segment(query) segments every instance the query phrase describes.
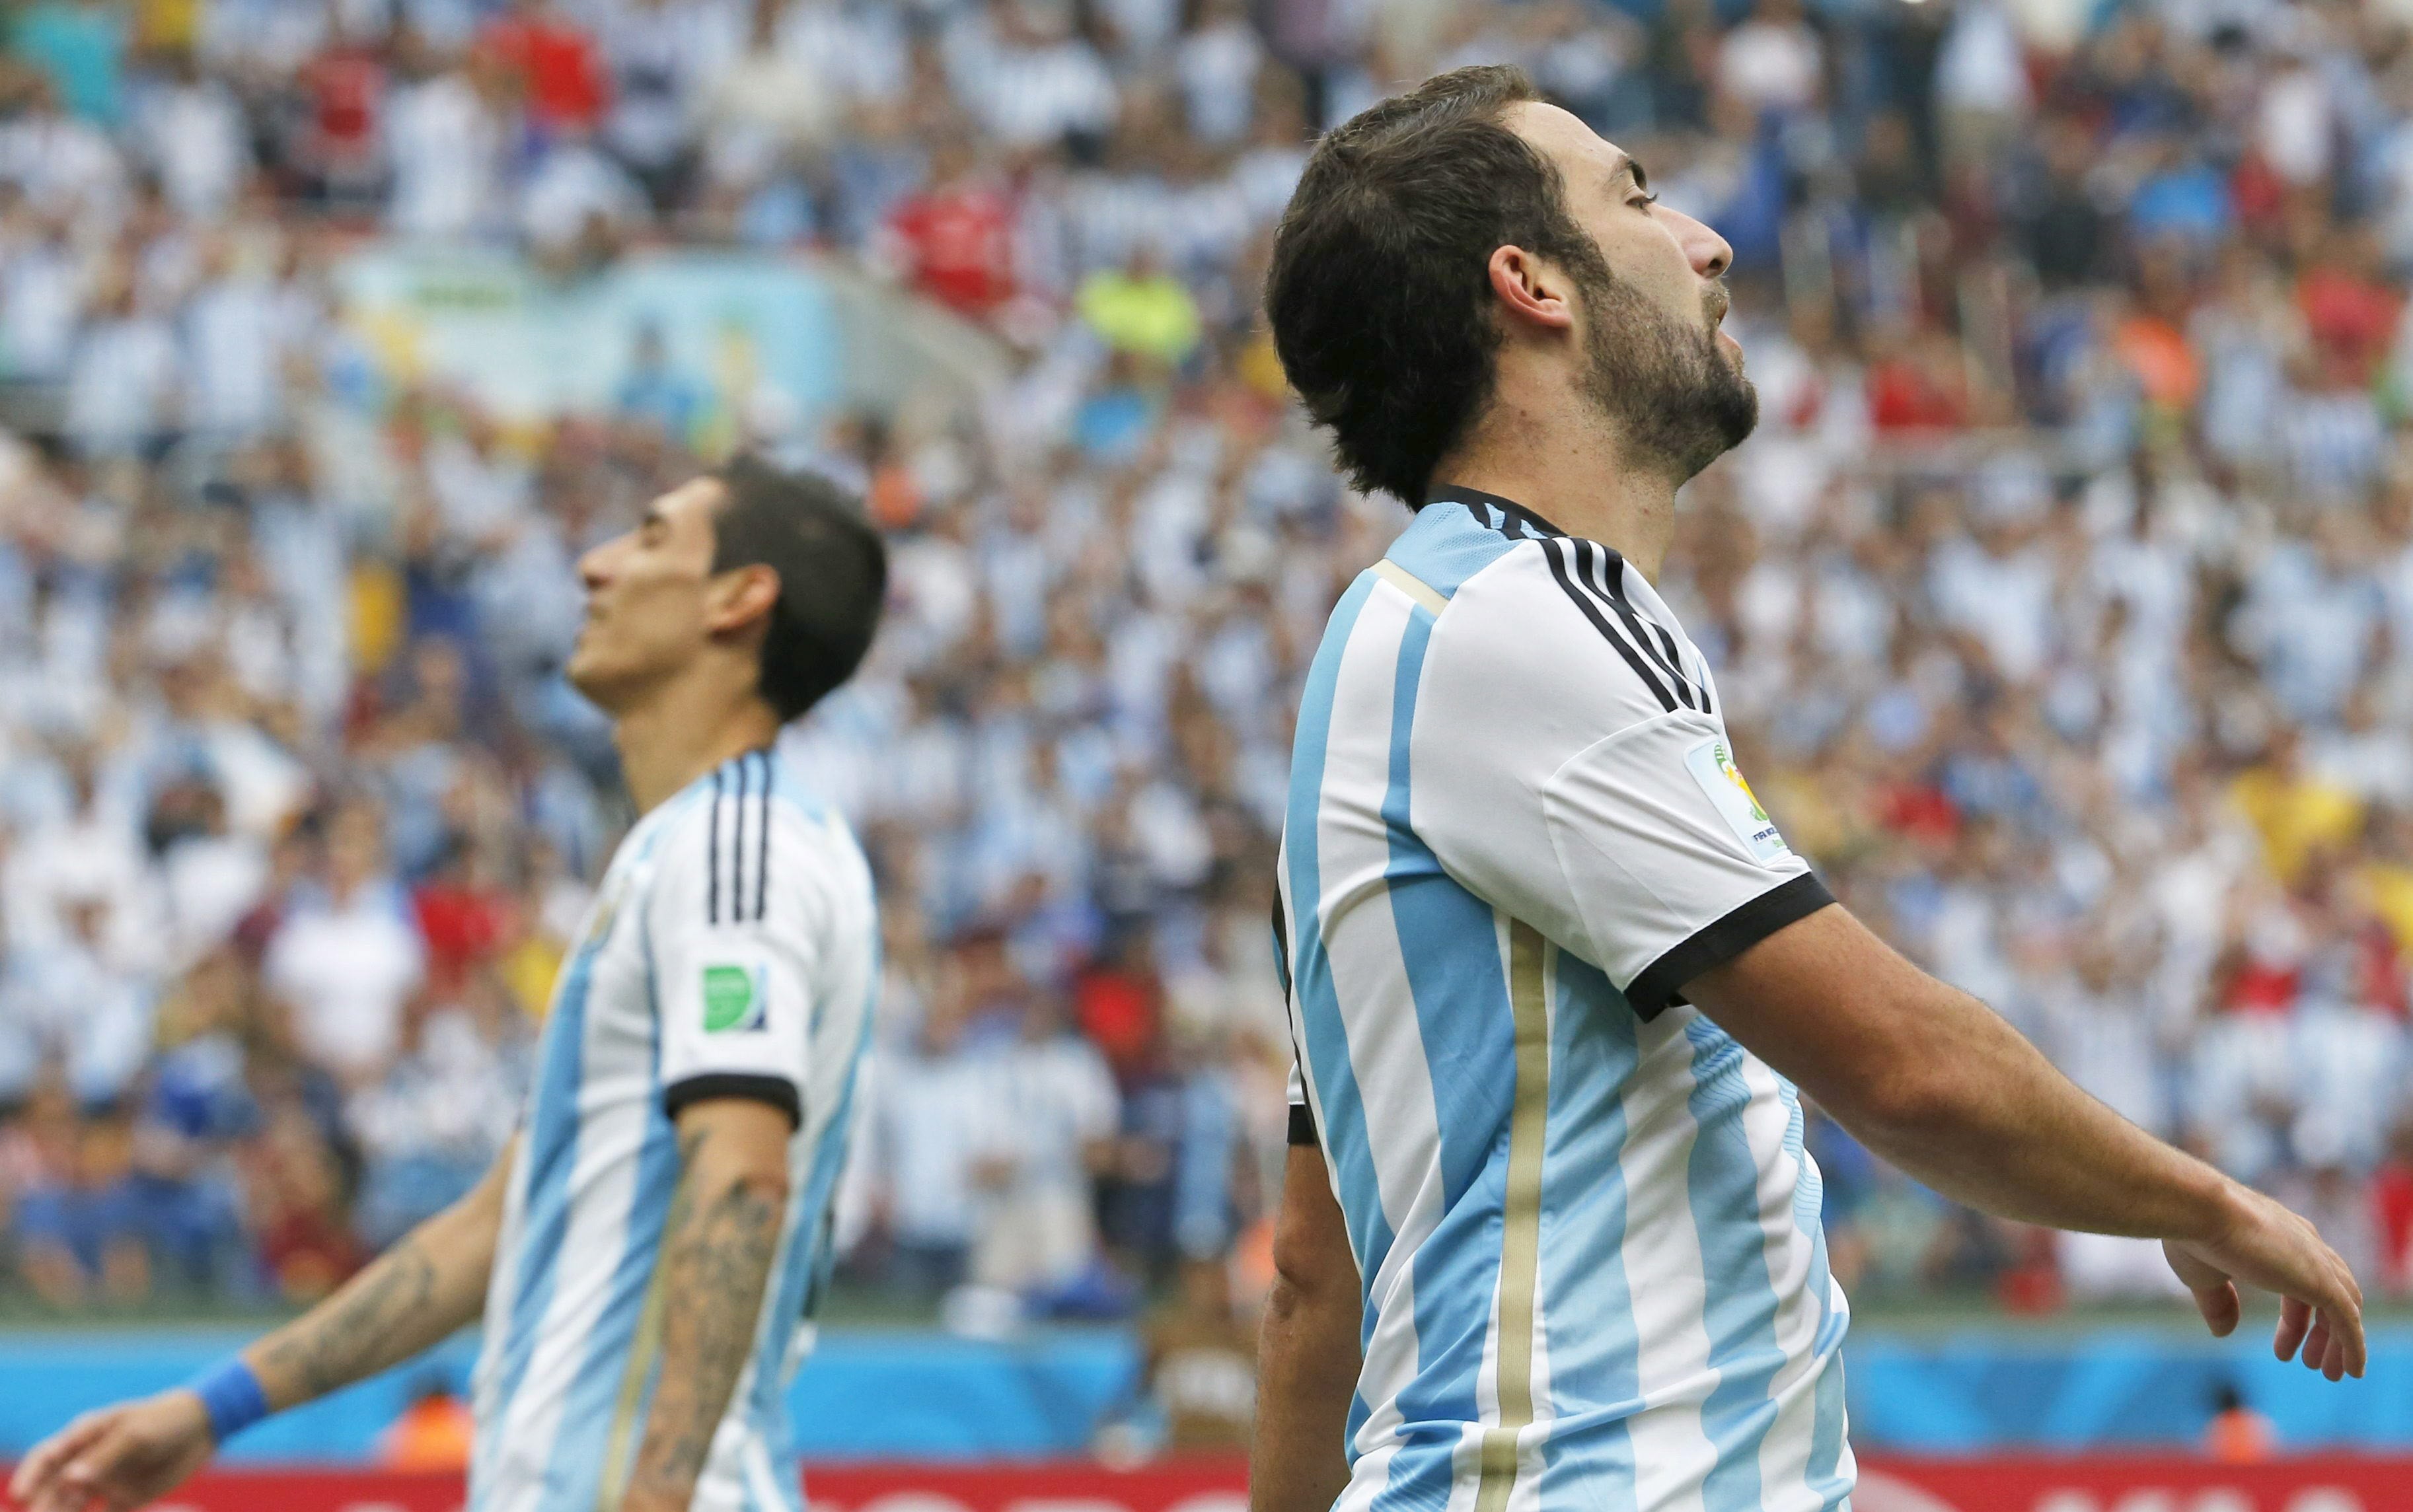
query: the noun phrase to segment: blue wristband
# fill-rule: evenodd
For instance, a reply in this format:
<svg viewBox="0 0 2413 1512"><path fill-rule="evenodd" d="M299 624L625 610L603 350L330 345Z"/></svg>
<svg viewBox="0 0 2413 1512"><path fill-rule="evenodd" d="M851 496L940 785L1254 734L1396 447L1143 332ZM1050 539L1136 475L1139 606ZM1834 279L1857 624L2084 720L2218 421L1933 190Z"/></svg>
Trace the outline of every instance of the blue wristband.
<svg viewBox="0 0 2413 1512"><path fill-rule="evenodd" d="M240 1356L232 1357L185 1384L187 1388L197 1393L205 1407L215 1444L223 1445L229 1437L268 1416L270 1409L263 1390L255 1373Z"/></svg>

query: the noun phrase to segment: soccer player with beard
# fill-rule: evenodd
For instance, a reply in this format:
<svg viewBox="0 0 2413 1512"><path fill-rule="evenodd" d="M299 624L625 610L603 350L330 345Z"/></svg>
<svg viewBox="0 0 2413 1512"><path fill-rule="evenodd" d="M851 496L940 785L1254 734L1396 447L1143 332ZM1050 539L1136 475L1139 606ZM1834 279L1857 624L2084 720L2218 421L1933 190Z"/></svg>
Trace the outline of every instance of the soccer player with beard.
<svg viewBox="0 0 2413 1512"><path fill-rule="evenodd" d="M1681 484L1751 431L1757 407L1738 345L1720 330L1730 248L1706 226L1653 201L1642 166L1502 67L1444 74L1344 124L1318 144L1279 230L1266 299L1286 374L1359 484L1406 500L1414 521L1340 600L1309 675L1297 727L1275 928L1299 1069L1263 1358L1251 1497L1258 1512L1392 1506L1470 1512L1612 1506L1642 1512L1837 1508L1854 1486L1839 1357L1847 1304L1828 1273L1798 1086L1883 1157L1953 1200L2025 1222L2157 1240L2215 1334L2237 1326L2242 1282L2283 1296L2274 1347L2334 1379L2364 1369L2359 1287L2305 1221L2129 1124L2074 1087L1984 1005L1920 973L1856 922L1789 847L1736 768L1712 670L1655 589Z"/></svg>

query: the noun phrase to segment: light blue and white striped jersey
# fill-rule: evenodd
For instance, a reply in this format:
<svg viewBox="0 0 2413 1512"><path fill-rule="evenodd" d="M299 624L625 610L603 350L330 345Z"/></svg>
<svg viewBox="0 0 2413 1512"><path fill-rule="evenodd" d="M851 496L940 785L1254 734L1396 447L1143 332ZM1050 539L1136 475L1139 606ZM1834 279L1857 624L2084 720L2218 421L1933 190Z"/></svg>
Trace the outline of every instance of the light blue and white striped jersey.
<svg viewBox="0 0 2413 1512"><path fill-rule="evenodd" d="M848 1140L854 1087L869 1035L877 979L875 908L869 869L844 820L806 795L776 756L756 751L731 760L644 815L619 846L555 990L510 1180L472 1393L478 1432L467 1503L474 1512L588 1512L618 1505L657 1384L663 1305L659 1250L681 1167L673 1117L699 1097L750 1095L784 1108L795 1120L786 1222L748 1359L691 1504L709 1512L804 1512L784 1415L784 1386L811 1342L807 1317L827 1256L828 1211Z"/></svg>
<svg viewBox="0 0 2413 1512"><path fill-rule="evenodd" d="M1817 1169L1805 1152L1796 1090L1680 998L1682 984L1832 900L1779 835L1734 768L1709 668L1652 588L1610 549L1566 536L1506 499L1445 488L1340 601L1310 669L1297 729L1275 922L1301 1075L1294 1138L1319 1139L1364 1282L1363 1369L1348 1421L1346 1512L1783 1512L1845 1505L1853 1482L1839 1351L1848 1312L1826 1264Z"/></svg>

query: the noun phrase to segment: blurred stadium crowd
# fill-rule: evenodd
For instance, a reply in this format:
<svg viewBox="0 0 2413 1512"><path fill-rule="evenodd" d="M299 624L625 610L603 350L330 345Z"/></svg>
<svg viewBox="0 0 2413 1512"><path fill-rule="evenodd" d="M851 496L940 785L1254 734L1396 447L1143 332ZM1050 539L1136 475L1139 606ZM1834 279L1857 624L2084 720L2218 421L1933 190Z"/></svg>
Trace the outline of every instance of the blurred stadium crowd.
<svg viewBox="0 0 2413 1512"><path fill-rule="evenodd" d="M1404 522L1397 503L1346 492L1289 405L1253 300L1271 230L1315 130L1437 67L1516 60L1736 244L1737 322L1763 402L1760 435L1698 481L1665 590L1717 664L1739 747L1795 845L1901 947L1997 1006L2098 1096L2305 1208L2365 1276L2413 1288L2413 7L2232 0L135 0L7 6L0 139L0 1292L46 1307L312 1296L467 1185L507 1139L546 991L626 814L605 728L557 675L579 615L576 555L733 438L860 485L896 553L892 618L863 678L788 738L790 759L857 818L882 880L889 974L882 1042L845 1211L848 1284L949 1304L959 1322L1128 1313L1180 1266L1202 1317L1262 1276L1288 1056L1265 928L1297 684L1333 597ZM818 417L642 363L610 411L532 421L393 374L342 316L332 270L366 238L510 242L561 281L667 242L812 249L951 308L1012 356L978 408ZM2033 1234L1948 1209L1820 1124L1836 1270L1859 1296L1974 1289L2024 1309L2161 1287L2150 1250Z"/></svg>

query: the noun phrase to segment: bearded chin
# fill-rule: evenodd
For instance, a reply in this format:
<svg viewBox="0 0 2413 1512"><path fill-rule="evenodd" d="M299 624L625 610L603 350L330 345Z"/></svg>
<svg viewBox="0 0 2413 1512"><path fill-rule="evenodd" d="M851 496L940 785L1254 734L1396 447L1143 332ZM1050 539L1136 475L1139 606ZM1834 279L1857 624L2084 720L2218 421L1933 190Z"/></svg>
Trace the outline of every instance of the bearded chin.
<svg viewBox="0 0 2413 1512"><path fill-rule="evenodd" d="M1747 438L1755 428L1759 412L1756 391L1751 380L1715 348L1713 334L1705 344L1708 373L1697 400L1710 447L1684 477L1690 477Z"/></svg>
<svg viewBox="0 0 2413 1512"><path fill-rule="evenodd" d="M1689 327L1604 269L1586 281L1586 304L1601 314L1587 324L1588 359L1582 387L1586 396L1620 431L1624 452L1637 464L1686 481L1752 433L1758 417L1757 395L1750 380L1718 349L1714 326Z"/></svg>

